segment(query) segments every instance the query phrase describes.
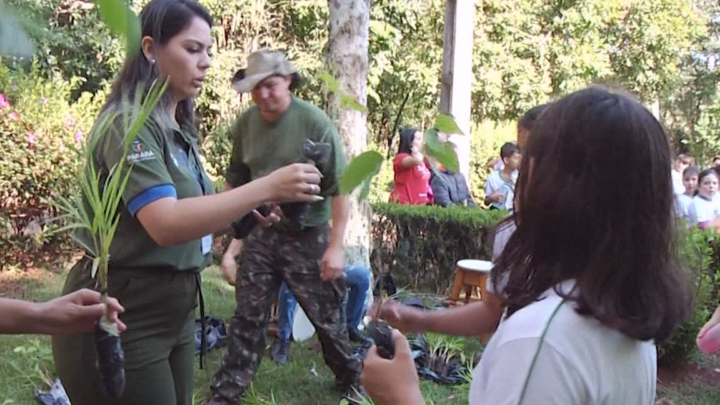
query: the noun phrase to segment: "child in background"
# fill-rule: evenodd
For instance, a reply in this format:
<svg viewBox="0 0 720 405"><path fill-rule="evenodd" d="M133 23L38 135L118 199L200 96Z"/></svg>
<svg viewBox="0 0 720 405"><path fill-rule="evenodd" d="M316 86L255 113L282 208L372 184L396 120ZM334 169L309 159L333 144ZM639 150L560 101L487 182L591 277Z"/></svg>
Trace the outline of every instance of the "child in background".
<svg viewBox="0 0 720 405"><path fill-rule="evenodd" d="M671 174L672 175L673 187L675 194L683 194L685 189L683 183L683 174L684 170L690 166L692 162L692 157L684 154L679 154L673 163Z"/></svg>
<svg viewBox="0 0 720 405"><path fill-rule="evenodd" d="M512 210L513 204L515 185L518 175L517 169L519 168L521 159L520 150L516 144L512 142L506 142L501 149L501 155L504 165L502 170L492 172L486 181L485 192L485 204L490 206L490 209L508 210Z"/></svg>
<svg viewBox="0 0 720 405"><path fill-rule="evenodd" d="M685 218L689 218L689 208L693 198L697 194L698 183L699 169L695 167L688 167L683 172L683 184L685 188L685 192L681 194L676 194L676 213L678 217Z"/></svg>
<svg viewBox="0 0 720 405"><path fill-rule="evenodd" d="M712 169L708 169L701 172L698 177L698 190L689 207L689 217L691 225L698 225L701 229L716 228L720 225L718 218L720 214L720 200L716 198L718 187L718 174Z"/></svg>
<svg viewBox="0 0 720 405"><path fill-rule="evenodd" d="M535 122L546 109L549 105L549 103L535 106L526 112L520 119L517 126L517 145L522 150L530 134ZM504 165L503 159L501 157L497 157L489 162L489 166L495 171L499 171L503 169Z"/></svg>

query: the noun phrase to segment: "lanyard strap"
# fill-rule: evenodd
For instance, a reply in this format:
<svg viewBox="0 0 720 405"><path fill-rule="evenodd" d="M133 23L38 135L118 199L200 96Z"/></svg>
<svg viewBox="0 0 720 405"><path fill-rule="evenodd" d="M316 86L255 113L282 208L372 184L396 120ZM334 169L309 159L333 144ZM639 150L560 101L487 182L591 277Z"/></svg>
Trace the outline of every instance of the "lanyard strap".
<svg viewBox="0 0 720 405"><path fill-rule="evenodd" d="M522 405L529 383L529 381L537 360L551 322L557 314L565 302L565 299L563 299L554 310L545 326L540 338L540 343L539 341L538 347L533 357L526 379L525 379L517 405Z"/></svg>

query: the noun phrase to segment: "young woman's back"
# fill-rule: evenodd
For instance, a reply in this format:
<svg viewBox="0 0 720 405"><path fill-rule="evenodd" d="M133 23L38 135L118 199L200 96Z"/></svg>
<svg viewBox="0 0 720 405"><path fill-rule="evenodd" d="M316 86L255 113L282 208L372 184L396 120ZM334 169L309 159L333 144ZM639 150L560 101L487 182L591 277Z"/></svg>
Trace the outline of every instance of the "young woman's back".
<svg viewBox="0 0 720 405"><path fill-rule="evenodd" d="M620 404L653 405L656 386L656 348L652 342L635 340L614 329L607 327L594 318L579 315L575 310L572 303L563 303L563 299L551 289L545 294L546 298L522 308L509 319L501 323L483 355L482 364L475 373L470 392L470 404L517 405L522 391L517 388L522 387L528 378L528 383L523 404L615 405ZM547 329L538 357L531 372L532 361L541 344L541 338L552 316L552 321ZM571 291L573 282L565 283L561 286L565 292Z"/></svg>
<svg viewBox="0 0 720 405"><path fill-rule="evenodd" d="M600 88L588 88L554 101L537 120L524 153L515 195L514 229L501 227L502 232L512 232L492 271L493 291L503 299L504 314L475 371L469 399L470 405L653 405L657 375L655 345L668 338L676 327L688 317L692 290L678 261L668 138L662 126L648 110L630 97ZM395 357L391 362L370 357L365 360L363 380L379 405L423 403L408 343L395 333ZM483 333L495 323L498 312L490 301L426 315L432 328L458 334L470 331ZM619 177L633 187L617 187Z"/></svg>

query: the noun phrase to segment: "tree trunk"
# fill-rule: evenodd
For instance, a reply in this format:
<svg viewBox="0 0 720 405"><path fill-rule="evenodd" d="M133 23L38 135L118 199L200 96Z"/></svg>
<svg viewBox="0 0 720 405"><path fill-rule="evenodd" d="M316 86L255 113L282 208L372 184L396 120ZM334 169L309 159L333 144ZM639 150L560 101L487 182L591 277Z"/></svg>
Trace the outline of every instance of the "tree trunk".
<svg viewBox="0 0 720 405"><path fill-rule="evenodd" d="M449 140L457 146L457 153L460 172L464 175L469 185L470 177L469 168L470 164L471 138L471 97L473 74L473 49L475 0L448 0L446 4L443 51L443 61L441 77L441 89L440 112L453 115L456 122L465 135L456 135L450 134Z"/></svg>
<svg viewBox="0 0 720 405"><path fill-rule="evenodd" d="M326 50L327 63L331 74L337 78L341 91L362 105L366 105L367 97L368 53L370 0L329 0L329 38ZM349 161L367 148L367 117L366 113L342 107L339 98L331 94L329 106L331 116L335 121L344 144L346 155ZM359 203L356 198L351 197L351 212L345 239L348 264L369 266L370 234L370 208L366 202Z"/></svg>

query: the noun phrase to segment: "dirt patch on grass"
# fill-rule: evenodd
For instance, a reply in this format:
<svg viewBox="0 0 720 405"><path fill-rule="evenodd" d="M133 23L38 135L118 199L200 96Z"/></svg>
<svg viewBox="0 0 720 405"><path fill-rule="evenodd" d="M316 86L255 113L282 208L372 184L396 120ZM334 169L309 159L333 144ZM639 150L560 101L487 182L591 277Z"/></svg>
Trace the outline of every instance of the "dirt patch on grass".
<svg viewBox="0 0 720 405"><path fill-rule="evenodd" d="M716 387L720 387L720 355L716 354L710 355L702 354L699 362L688 362L678 367L670 368L662 367L658 369L658 382L664 387L685 385L691 383L700 383L709 386Z"/></svg>
<svg viewBox="0 0 720 405"><path fill-rule="evenodd" d="M33 295L28 292L40 286L45 281L49 275L47 270L43 270L36 268L30 268L23 270L6 270L0 273L0 297L22 299L29 299Z"/></svg>
<svg viewBox="0 0 720 405"><path fill-rule="evenodd" d="M37 291L45 287L50 283L58 282L57 278L63 274L62 269L65 269L80 258L79 254L63 264L57 264L51 267L4 267L0 273L0 297L28 300L32 301L36 299Z"/></svg>

